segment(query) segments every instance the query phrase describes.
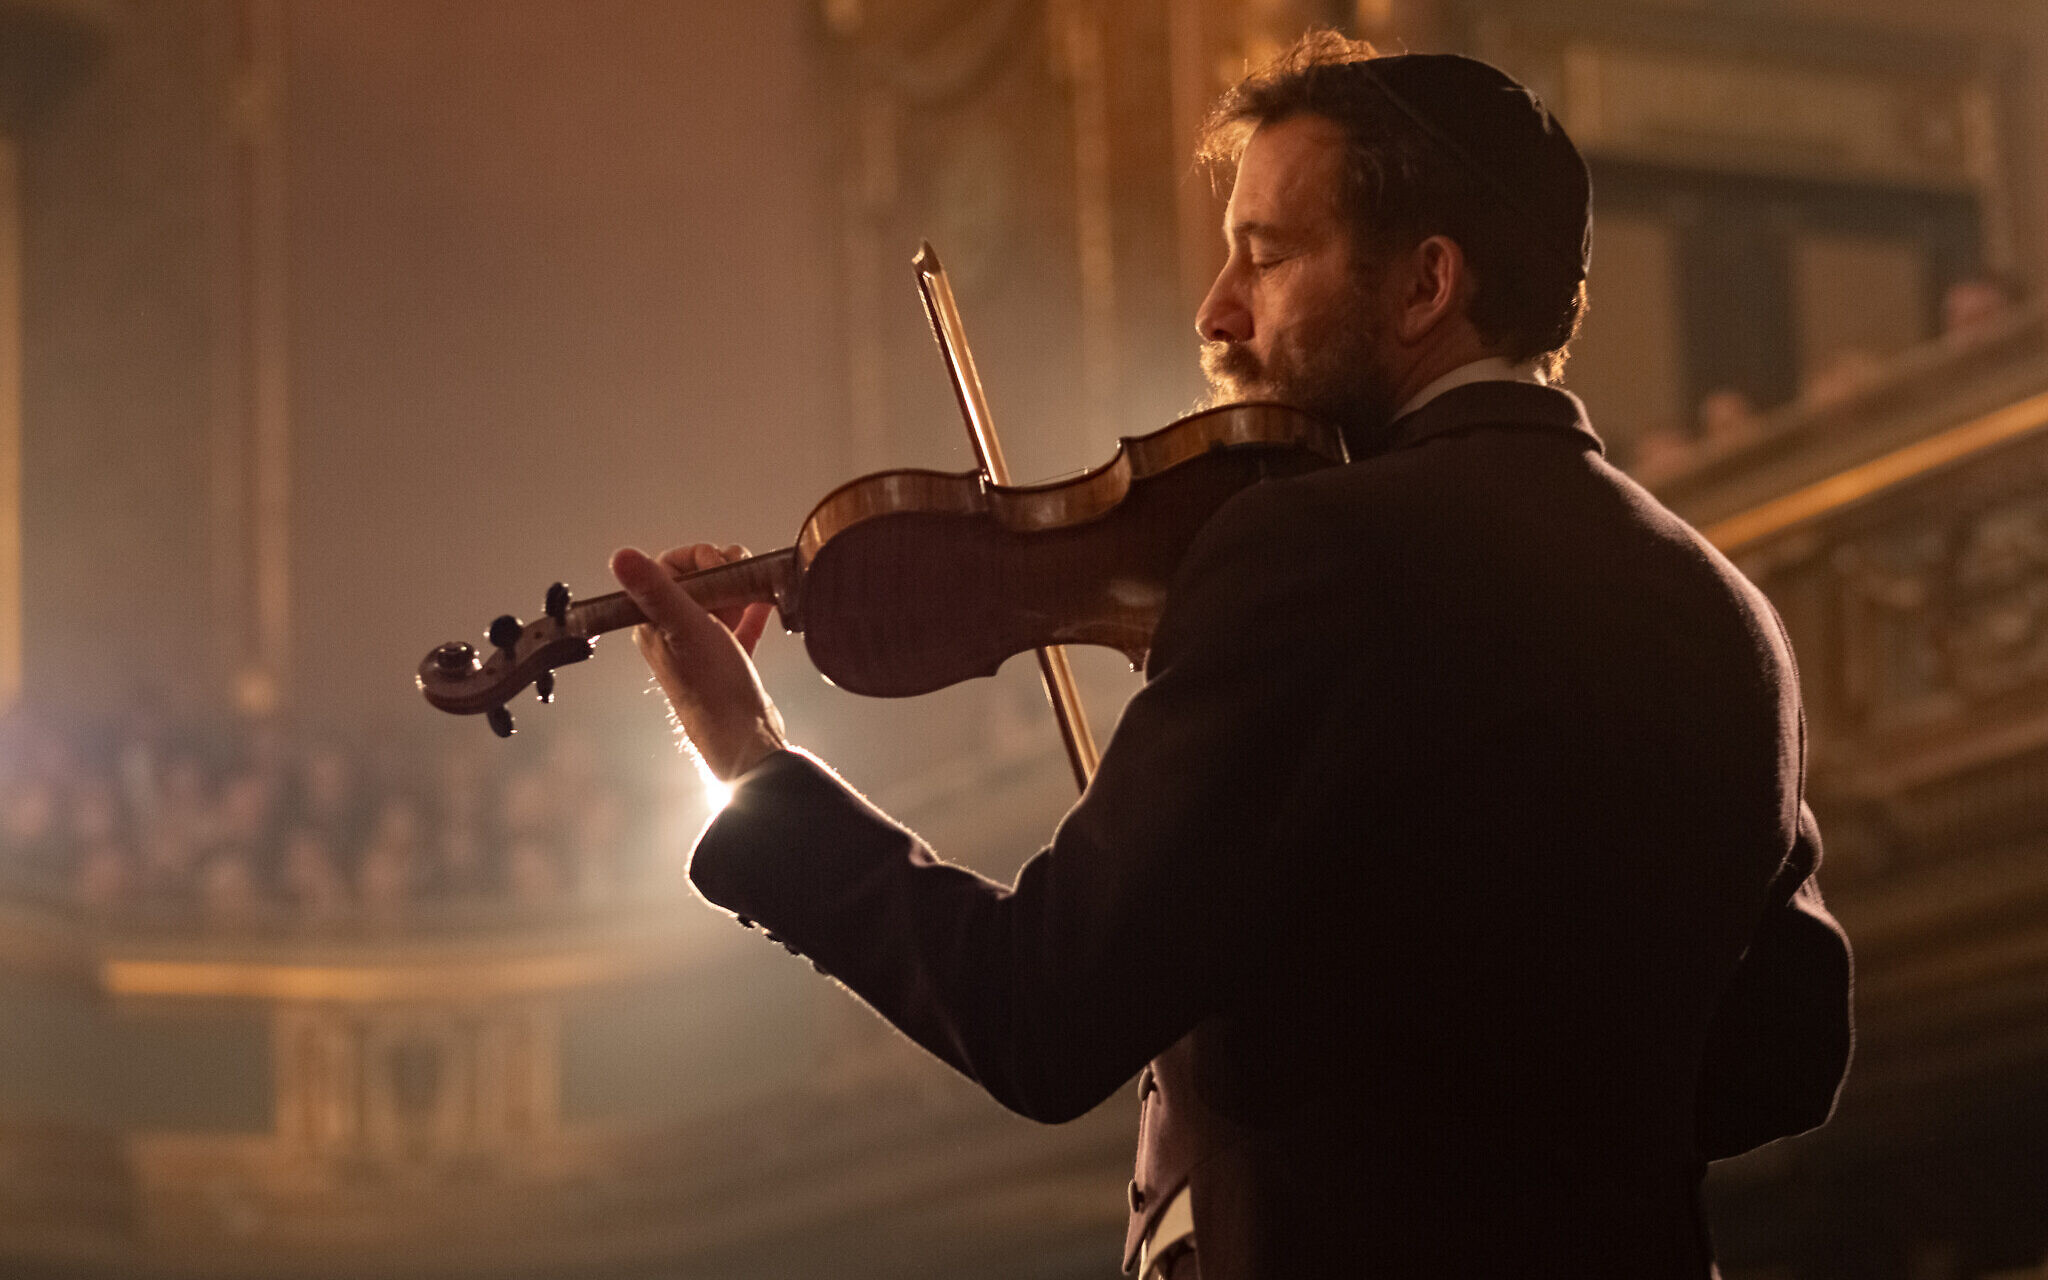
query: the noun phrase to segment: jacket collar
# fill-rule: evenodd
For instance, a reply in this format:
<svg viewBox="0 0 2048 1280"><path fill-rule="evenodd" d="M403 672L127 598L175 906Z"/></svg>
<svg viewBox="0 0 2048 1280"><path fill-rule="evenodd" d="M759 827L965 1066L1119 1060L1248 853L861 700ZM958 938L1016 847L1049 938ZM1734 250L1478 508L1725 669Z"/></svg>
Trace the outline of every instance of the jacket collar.
<svg viewBox="0 0 2048 1280"><path fill-rule="evenodd" d="M1439 394L1412 412L1400 417L1381 430L1369 434L1347 431L1347 444L1354 460L1410 447L1432 438L1481 429L1553 431L1576 439L1580 446L1604 455L1604 445L1588 421L1584 405L1575 395L1563 389L1519 381L1478 381L1456 386Z"/></svg>

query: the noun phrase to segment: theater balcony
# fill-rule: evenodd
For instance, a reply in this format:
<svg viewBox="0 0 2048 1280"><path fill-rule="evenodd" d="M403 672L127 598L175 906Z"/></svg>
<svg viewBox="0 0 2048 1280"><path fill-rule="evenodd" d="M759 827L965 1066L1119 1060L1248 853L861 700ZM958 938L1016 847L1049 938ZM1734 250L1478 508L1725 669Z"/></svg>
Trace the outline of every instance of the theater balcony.
<svg viewBox="0 0 2048 1280"><path fill-rule="evenodd" d="M151 919L16 893L0 907L0 1015L11 1029L0 1052L0 1081L16 1118L0 1131L0 1256L10 1277L346 1277L783 1275L898 1276L939 1261L991 1277L1094 1273L1120 1227L1118 1192L1128 1164L1128 1096L1075 1126L1045 1128L1008 1116L930 1064L794 957L676 894L647 891L637 901L587 909L416 913L406 923L234 926L171 913Z"/></svg>
<svg viewBox="0 0 2048 1280"><path fill-rule="evenodd" d="M1823 887L1857 947L1856 1061L1834 1122L1817 1136L1728 1165L1717 1182L1721 1240L1728 1266L1772 1264L1798 1275L1871 1274L1944 1238L1969 1252L1956 1266L2042 1256L2038 1213L2048 1126L2048 780L2048 317L2038 310L2011 313L1971 333L1920 346L1857 382L1768 414L1746 440L1702 451L1654 479L1659 495L1694 522L1766 590L1784 617L1800 656L1811 731L1809 792L1826 840Z"/></svg>

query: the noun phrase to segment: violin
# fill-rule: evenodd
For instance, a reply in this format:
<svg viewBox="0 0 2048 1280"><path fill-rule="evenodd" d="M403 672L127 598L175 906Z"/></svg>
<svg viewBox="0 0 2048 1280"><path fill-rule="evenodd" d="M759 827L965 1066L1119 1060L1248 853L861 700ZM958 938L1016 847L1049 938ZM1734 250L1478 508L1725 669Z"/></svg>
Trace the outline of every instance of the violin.
<svg viewBox="0 0 2048 1280"><path fill-rule="evenodd" d="M813 509L789 547L677 576L690 597L712 612L761 601L772 603L785 629L802 634L810 658L824 678L853 693L882 697L916 696L995 671L1015 653L1067 644L1107 645L1142 667L1173 575L1200 528L1232 495L1263 479L1300 474L1349 460L1338 430L1288 405L1247 402L1198 412L1144 436L1122 438L1110 461L1071 478L1038 485L993 484L985 474L908 469L878 472L839 486ZM418 686L430 704L453 714L483 714L500 737L513 732L507 701L532 685L543 703L552 701L557 668L590 658L598 636L646 620L623 591L575 602L565 584L548 589L542 616L528 623L506 614L490 624L488 655L461 641L430 650L417 670Z"/></svg>

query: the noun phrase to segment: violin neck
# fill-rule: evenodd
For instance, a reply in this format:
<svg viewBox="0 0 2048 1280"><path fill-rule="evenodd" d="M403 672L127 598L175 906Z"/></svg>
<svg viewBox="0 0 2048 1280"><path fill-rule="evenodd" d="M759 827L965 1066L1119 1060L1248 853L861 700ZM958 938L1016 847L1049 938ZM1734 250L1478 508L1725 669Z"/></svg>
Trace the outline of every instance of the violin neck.
<svg viewBox="0 0 2048 1280"><path fill-rule="evenodd" d="M796 571L796 548L788 547L718 566L677 575L677 581L696 602L708 611L717 612L754 603L770 603L782 607ZM572 603L565 623L572 633L591 637L647 621L635 603L623 592L615 592ZM785 626L790 621L785 610Z"/></svg>

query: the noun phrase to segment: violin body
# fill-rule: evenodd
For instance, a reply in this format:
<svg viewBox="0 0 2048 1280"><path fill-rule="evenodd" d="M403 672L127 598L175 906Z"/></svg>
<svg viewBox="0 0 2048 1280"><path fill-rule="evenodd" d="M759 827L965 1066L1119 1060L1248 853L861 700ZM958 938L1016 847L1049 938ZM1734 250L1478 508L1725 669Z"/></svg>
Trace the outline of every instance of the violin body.
<svg viewBox="0 0 2048 1280"><path fill-rule="evenodd" d="M989 486L976 475L896 470L859 479L828 495L805 522L796 547L804 572L785 626L802 631L811 661L834 685L865 696L915 696L996 671L1010 656L1050 645L1084 644L1111 647L1142 667L1173 575L1201 526L1236 492L1262 479L1302 472L1345 460L1341 438L1319 422L1283 405L1233 405L1193 415L1147 436L1123 439L1111 461L1076 477L1037 486Z"/></svg>
<svg viewBox="0 0 2048 1280"><path fill-rule="evenodd" d="M677 578L697 602L713 611L760 600L774 603L785 629L801 633L817 670L840 688L867 696L908 697L995 672L1013 654L1053 645L1090 644L1117 649L1136 665L1144 663L1172 576L1201 527L1233 494L1262 479L1303 473L1349 460L1338 430L1288 406L1252 402L1202 411L1145 436L1122 439L1111 461L1071 478L1032 486L992 485L977 474L898 469L862 477L831 492L807 517L793 546ZM418 684L431 705L458 714L486 713L500 734L512 731L505 701L531 684L550 701L554 668L587 658L597 635L645 620L629 598L618 592L574 603L557 583L543 616L528 624L502 616L488 630L495 651L484 657L461 641L439 646L419 665Z"/></svg>

